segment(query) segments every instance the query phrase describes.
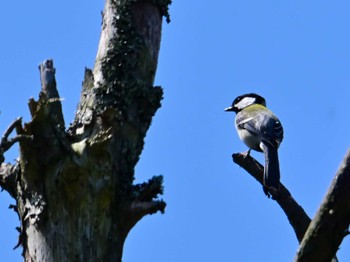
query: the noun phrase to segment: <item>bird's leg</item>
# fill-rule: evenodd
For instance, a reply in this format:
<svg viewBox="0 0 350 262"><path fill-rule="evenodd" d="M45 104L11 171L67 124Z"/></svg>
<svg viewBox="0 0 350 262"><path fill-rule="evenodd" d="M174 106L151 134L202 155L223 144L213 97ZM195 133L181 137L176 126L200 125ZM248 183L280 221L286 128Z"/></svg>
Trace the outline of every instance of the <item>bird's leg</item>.
<svg viewBox="0 0 350 262"><path fill-rule="evenodd" d="M275 200L277 199L279 195L278 192L279 192L280 186L278 188L270 187L269 187L263 183L263 190L266 196L269 198L271 197L274 201Z"/></svg>
<svg viewBox="0 0 350 262"><path fill-rule="evenodd" d="M242 154L244 157L245 158L248 156L250 156L251 149L249 148L248 150L242 153Z"/></svg>

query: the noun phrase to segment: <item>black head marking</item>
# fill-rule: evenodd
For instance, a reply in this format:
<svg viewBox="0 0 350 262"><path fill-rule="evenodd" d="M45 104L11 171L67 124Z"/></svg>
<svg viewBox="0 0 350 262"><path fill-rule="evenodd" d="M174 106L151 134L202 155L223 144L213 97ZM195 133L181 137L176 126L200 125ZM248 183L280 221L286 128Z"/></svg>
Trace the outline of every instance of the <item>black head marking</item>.
<svg viewBox="0 0 350 262"><path fill-rule="evenodd" d="M260 104L266 106L266 100L261 96L255 93L247 93L249 94L244 94L239 96L233 101L232 106L236 104L244 98L249 98L247 97L255 98L255 102L253 103L258 104Z"/></svg>
<svg viewBox="0 0 350 262"><path fill-rule="evenodd" d="M237 113L238 112L244 108L250 105L255 104L260 104L264 106L266 106L266 100L262 97L261 96L254 93L249 93L247 94L241 95L234 99L234 100L232 103L231 107L226 108L225 111L233 111Z"/></svg>

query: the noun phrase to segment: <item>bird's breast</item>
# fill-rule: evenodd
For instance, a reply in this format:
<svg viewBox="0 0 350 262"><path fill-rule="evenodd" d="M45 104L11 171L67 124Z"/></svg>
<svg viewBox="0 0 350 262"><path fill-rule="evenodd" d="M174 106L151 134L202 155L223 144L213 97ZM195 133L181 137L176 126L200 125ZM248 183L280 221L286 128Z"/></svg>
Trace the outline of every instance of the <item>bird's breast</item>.
<svg viewBox="0 0 350 262"><path fill-rule="evenodd" d="M262 151L260 147L260 142L261 142L259 138L258 137L254 135L250 132L245 129L242 129L237 127L237 131L240 138L248 147L255 150L260 152Z"/></svg>

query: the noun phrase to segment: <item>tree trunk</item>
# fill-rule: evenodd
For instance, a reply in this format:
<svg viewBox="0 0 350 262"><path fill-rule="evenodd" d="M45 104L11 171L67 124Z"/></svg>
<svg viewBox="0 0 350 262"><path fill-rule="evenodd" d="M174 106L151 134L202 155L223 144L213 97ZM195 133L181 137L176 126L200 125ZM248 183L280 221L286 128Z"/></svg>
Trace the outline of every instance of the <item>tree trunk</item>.
<svg viewBox="0 0 350 262"><path fill-rule="evenodd" d="M19 245L23 245L23 254L26 261L121 261L124 241L132 227L144 216L159 211L164 212L166 203L155 198L162 193L162 176L156 176L141 185L133 185L134 169L144 146L144 138L162 98L162 88L153 86L157 63L161 36L162 16L168 17L168 6L171 0L125 0L119 1L107 0L103 14L102 32L94 69L86 69L81 95L74 122L66 131L60 100L55 81L55 71L52 60L47 60L39 65L42 89L38 101L31 99L28 104L33 119L22 127L19 120L10 128L16 128L19 138L11 142L20 141L20 158L18 163L12 166L3 164L0 184L16 199L17 205L15 209L19 215L21 223ZM6 151L8 143L6 135L1 152Z"/></svg>

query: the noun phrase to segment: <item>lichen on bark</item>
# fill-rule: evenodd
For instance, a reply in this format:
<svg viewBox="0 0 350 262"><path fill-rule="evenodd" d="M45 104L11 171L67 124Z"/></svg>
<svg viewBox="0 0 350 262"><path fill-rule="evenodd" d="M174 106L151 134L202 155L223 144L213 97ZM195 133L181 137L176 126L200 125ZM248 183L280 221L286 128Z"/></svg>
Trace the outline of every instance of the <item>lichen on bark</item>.
<svg viewBox="0 0 350 262"><path fill-rule="evenodd" d="M39 66L42 86L38 102L30 98L29 105L32 119L22 127L19 122L16 129L20 138L20 157L17 165L1 167L2 180L0 182L16 199L17 205L14 209L18 212L21 223L19 245L23 245L23 254L26 261L94 261L121 261L123 244L129 231L143 216L159 211L164 212L166 204L163 200L157 200L158 195L163 193L163 176L155 176L148 181L139 185L133 185L135 167L144 146L144 138L155 113L160 106L163 93L162 88L153 86L160 44L162 17L169 19L168 6L171 1L120 0L106 0L100 44L94 70L86 69L80 99L74 121L66 131L65 127L61 103L56 86L55 71L52 60L46 60Z"/></svg>

